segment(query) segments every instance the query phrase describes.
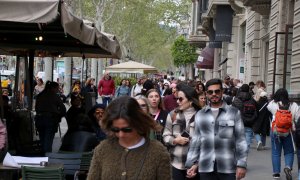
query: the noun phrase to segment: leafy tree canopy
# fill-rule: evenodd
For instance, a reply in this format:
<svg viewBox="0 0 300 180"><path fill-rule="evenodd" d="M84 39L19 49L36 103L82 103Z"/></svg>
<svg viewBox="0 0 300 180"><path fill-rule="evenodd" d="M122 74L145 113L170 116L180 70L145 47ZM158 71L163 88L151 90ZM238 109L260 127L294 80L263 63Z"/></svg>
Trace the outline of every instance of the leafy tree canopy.
<svg viewBox="0 0 300 180"><path fill-rule="evenodd" d="M173 60L174 60L174 65L178 67L183 65L184 66L188 64L196 62L197 57L196 50L195 46L191 46L183 36L179 36L175 41L171 48Z"/></svg>
<svg viewBox="0 0 300 180"><path fill-rule="evenodd" d="M168 69L172 63L172 58L170 48L177 36L177 27L180 26L183 20L187 20L189 5L191 5L190 0L72 0L74 1L68 0L77 15L85 19L95 22L96 26L102 31L116 35L122 47L123 55L125 57L129 49L129 55L133 60L145 62L162 69Z"/></svg>

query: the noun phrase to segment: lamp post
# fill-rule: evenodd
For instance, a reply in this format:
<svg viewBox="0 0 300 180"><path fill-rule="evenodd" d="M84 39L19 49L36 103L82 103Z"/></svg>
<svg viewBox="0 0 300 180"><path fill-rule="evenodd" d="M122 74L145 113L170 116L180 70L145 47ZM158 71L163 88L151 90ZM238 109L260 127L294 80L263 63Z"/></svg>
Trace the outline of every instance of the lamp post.
<svg viewBox="0 0 300 180"><path fill-rule="evenodd" d="M131 51L127 50L127 55L125 56L125 60L128 61L132 60L132 58L130 56L130 52Z"/></svg>

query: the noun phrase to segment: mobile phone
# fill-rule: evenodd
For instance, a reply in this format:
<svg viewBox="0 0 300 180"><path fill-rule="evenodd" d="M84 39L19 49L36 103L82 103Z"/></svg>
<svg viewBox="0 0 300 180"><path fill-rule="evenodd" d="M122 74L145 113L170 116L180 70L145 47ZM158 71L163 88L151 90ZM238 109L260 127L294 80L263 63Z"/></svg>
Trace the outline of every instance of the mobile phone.
<svg viewBox="0 0 300 180"><path fill-rule="evenodd" d="M187 131L183 131L181 134L182 138L183 137L189 138L190 136L190 135Z"/></svg>

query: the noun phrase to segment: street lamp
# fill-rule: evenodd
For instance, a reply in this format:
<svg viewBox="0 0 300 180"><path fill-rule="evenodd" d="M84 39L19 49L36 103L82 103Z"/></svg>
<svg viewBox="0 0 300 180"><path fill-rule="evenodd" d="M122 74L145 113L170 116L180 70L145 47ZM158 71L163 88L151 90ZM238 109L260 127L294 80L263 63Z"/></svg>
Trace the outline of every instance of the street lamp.
<svg viewBox="0 0 300 180"><path fill-rule="evenodd" d="M125 60L128 61L131 59L129 55L128 54L125 56Z"/></svg>
<svg viewBox="0 0 300 180"><path fill-rule="evenodd" d="M125 60L128 61L132 60L132 59L129 54L130 54L128 49L127 51L127 55L125 56Z"/></svg>

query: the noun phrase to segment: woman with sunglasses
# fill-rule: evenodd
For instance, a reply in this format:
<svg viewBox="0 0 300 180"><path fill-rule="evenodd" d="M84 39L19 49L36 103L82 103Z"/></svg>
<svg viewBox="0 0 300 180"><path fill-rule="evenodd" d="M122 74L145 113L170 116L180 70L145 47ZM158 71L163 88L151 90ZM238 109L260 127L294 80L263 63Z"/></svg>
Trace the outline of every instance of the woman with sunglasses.
<svg viewBox="0 0 300 180"><path fill-rule="evenodd" d="M171 163L172 165L172 174L173 180L186 180L186 172L185 163L188 151L190 141L193 136L194 132L194 117L196 113L199 109L199 103L197 94L195 89L185 84L178 84L177 87L178 94L177 97L178 108L171 112L173 118L168 117L164 131L163 136L164 141L169 147L172 159Z"/></svg>
<svg viewBox="0 0 300 180"><path fill-rule="evenodd" d="M146 97L147 97L150 104L150 114L156 122L158 124L161 126L161 130L160 131L156 131L155 134L157 140L162 142L163 143L162 133L166 123L167 118L169 114L168 112L164 110L163 105L162 99L158 90L156 89L151 89L147 92Z"/></svg>
<svg viewBox="0 0 300 180"><path fill-rule="evenodd" d="M102 121L106 106L103 104L96 104L96 105L92 107L92 108L88 113L88 115L92 122L92 127L96 135L96 137L98 141L99 142L105 139L106 139L107 136L105 132L103 131L102 126Z"/></svg>
<svg viewBox="0 0 300 180"><path fill-rule="evenodd" d="M103 126L107 131L111 131L113 136L101 142L95 149L87 179L90 180L122 179L133 180L147 180L158 179L167 180L171 179L170 157L165 147L161 143L149 139L149 136L151 129L156 129L157 126L150 116L143 112L136 100L128 96L122 96L112 101L108 106L104 115L103 122Z"/></svg>
<svg viewBox="0 0 300 180"><path fill-rule="evenodd" d="M148 99L144 96L138 95L140 96L136 96L135 98L137 101L140 107L145 113L150 115L150 112L149 103Z"/></svg>

